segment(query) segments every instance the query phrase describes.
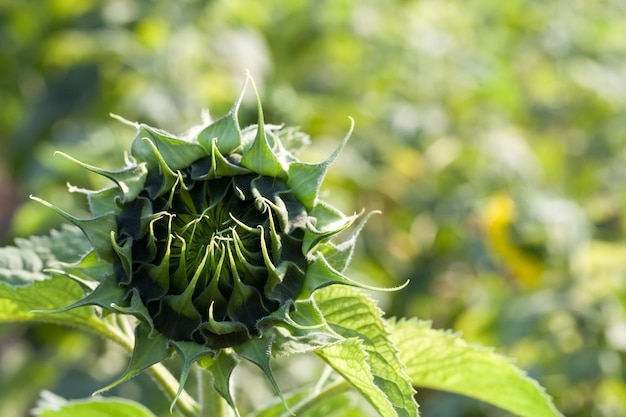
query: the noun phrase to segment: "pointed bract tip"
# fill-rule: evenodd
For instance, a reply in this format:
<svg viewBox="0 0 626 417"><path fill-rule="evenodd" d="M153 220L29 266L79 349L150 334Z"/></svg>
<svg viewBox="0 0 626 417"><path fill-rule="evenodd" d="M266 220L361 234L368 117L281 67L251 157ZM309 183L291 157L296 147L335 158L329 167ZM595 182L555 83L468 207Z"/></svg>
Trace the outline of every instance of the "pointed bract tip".
<svg viewBox="0 0 626 417"><path fill-rule="evenodd" d="M249 81L252 86L256 99L257 103L258 113L258 129L260 129L264 128L264 120L261 101L257 87L255 82L249 72L247 74L247 82Z"/></svg>
<svg viewBox="0 0 626 417"><path fill-rule="evenodd" d="M123 117L113 113L109 113L109 116L114 119L128 126L135 127L133 128L139 129L140 126L139 123L130 121L124 118Z"/></svg>

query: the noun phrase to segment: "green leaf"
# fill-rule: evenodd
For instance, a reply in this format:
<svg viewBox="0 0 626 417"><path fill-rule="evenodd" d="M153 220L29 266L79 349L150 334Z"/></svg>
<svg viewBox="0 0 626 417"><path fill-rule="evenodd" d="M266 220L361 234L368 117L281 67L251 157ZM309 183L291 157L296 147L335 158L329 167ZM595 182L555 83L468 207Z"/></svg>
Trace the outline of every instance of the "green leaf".
<svg viewBox="0 0 626 417"><path fill-rule="evenodd" d="M34 412L34 416L39 417L156 417L151 411L141 404L130 400L112 397L108 398L102 398L98 397L86 399L67 401L44 391L42 398Z"/></svg>
<svg viewBox="0 0 626 417"><path fill-rule="evenodd" d="M328 170L346 144L352 133L354 126L354 120L350 117L351 126L348 132L345 136L336 150L324 161L318 164L313 164L301 162L295 162L289 165L288 176L287 183L294 192L296 196L309 211L315 206L321 185Z"/></svg>
<svg viewBox="0 0 626 417"><path fill-rule="evenodd" d="M249 361L259 367L263 372L275 391L284 402L284 397L276 380L271 369L270 360L272 349L274 341L274 337L262 336L263 337L251 339L240 345L234 347L233 350L241 357Z"/></svg>
<svg viewBox="0 0 626 417"><path fill-rule="evenodd" d="M210 371L213 377L213 384L216 391L227 403L235 413L237 417L240 416L235 404L231 391L230 379L233 371L239 362L234 355L227 351L222 349L218 353L215 358L208 356L201 357L198 361L198 365L204 369Z"/></svg>
<svg viewBox="0 0 626 417"><path fill-rule="evenodd" d="M211 144L211 168L208 174L211 177L215 178L239 175L249 173L248 170L227 160L220 151L217 144L217 139L215 138Z"/></svg>
<svg viewBox="0 0 626 417"><path fill-rule="evenodd" d="M139 374L151 366L162 361L170 356L171 351L169 346L167 337L157 332L152 332L150 326L140 322L135 329L135 344L130 361L126 370L122 376L112 383L105 387L96 391L96 394L107 391ZM178 392L176 399L180 394Z"/></svg>
<svg viewBox="0 0 626 417"><path fill-rule="evenodd" d="M224 116L204 128L198 135L197 140L207 151L216 152L211 149L215 146L221 155L227 155L232 153L242 145L242 137L238 119L238 111L243 98L247 83L247 78L246 83L242 89L238 98L228 113Z"/></svg>
<svg viewBox="0 0 626 417"><path fill-rule="evenodd" d="M314 292L337 283L347 287L354 287L362 289L383 292L389 292L398 290L404 287L409 281L398 287L384 288L374 287L352 280L345 275L333 268L325 258L322 252L315 253L316 257L307 269L304 283L302 291L300 295L300 299L306 299Z"/></svg>
<svg viewBox="0 0 626 417"><path fill-rule="evenodd" d="M63 264L63 274L66 275L72 279L85 283L94 283L103 281L108 276L111 274L111 265L100 260L97 254L94 250L92 250L86 254L77 262ZM95 287L95 284L88 287L91 288Z"/></svg>
<svg viewBox="0 0 626 417"><path fill-rule="evenodd" d="M1 282L14 286L30 284L35 281L40 281L47 278L46 274L42 273L43 265L41 258L31 249L25 248L6 247L0 249L0 278Z"/></svg>
<svg viewBox="0 0 626 417"><path fill-rule="evenodd" d="M76 261L91 248L89 242L79 228L65 224L60 230L53 230L48 236L35 236L28 239L16 239L14 247L6 247L0 248L0 283L5 283L13 286L30 284L48 278L48 275L42 272L45 268L53 268L61 262Z"/></svg>
<svg viewBox="0 0 626 417"><path fill-rule="evenodd" d="M299 390L291 393L287 396L286 401L287 405L293 409L293 413L288 410L282 402L277 401L254 413L254 417L292 417L294 412L296 416L302 415L308 417L362 417L366 415L363 410L355 400L353 393L347 392L336 393L331 396L325 396L322 393L323 398L317 395L320 393L312 393L310 389L305 390ZM306 402L307 407L305 411L301 413L299 407L301 402Z"/></svg>
<svg viewBox="0 0 626 417"><path fill-rule="evenodd" d="M117 229L116 217L114 213L107 213L98 217L85 219L80 219L75 217L50 203L35 196L31 196L32 199L46 206L59 214L72 224L80 228L87 237L100 257L105 260L110 261L114 258L114 252L110 243L111 237L111 232Z"/></svg>
<svg viewBox="0 0 626 417"><path fill-rule="evenodd" d="M45 310L55 310L60 309L72 303L83 296L83 291L77 283L63 276L55 275L52 278L36 282L30 285L18 287L13 287L4 283L0 283L0 323L5 322L28 321L46 322L97 330L104 326L91 308L83 308L57 313L49 313Z"/></svg>
<svg viewBox="0 0 626 417"><path fill-rule="evenodd" d="M513 361L497 354L491 349L467 343L454 333L432 329L429 322L414 320L390 321L391 339L399 350L401 359L406 366L414 386L424 387L457 393L478 399L499 407L522 417L556 417L562 415L554 406L550 398L539 384L514 365Z"/></svg>
<svg viewBox="0 0 626 417"><path fill-rule="evenodd" d="M405 369L404 365L400 360L396 349L389 337L389 332L382 318L382 313L371 299L355 288L341 285L334 285L320 290L314 293L314 297L327 322L334 331L346 338L357 338L362 341L366 354L366 361L370 368L374 383L385 395L395 411L393 415L405 417L415 417L419 414L417 405L413 397L415 393Z"/></svg>
<svg viewBox="0 0 626 417"><path fill-rule="evenodd" d="M205 149L199 144L191 142L159 129L144 124L140 124L136 135L131 145L131 154L138 162L146 162L149 170L162 166L162 162L166 163L168 168L174 171L187 167L193 162L208 155Z"/></svg>
<svg viewBox="0 0 626 417"><path fill-rule="evenodd" d="M111 187L98 190L90 190L77 187L70 185L68 188L69 192L75 193L80 193L86 196L88 203L90 212L93 216L98 217L110 212L117 212L120 208L118 203L123 197L123 193L119 186L115 185Z"/></svg>
<svg viewBox="0 0 626 417"><path fill-rule="evenodd" d="M52 231L49 235L16 240L16 247L0 248L0 318L0 322L29 321L47 322L93 330L106 335L110 333L107 329L107 325L97 316L92 308L66 309L84 296L83 288L77 282L55 273L46 273L43 269L58 267L61 262L76 260L90 248L89 242L79 228L67 225L56 231ZM74 306L82 306L90 303L81 303ZM83 260L94 258L87 255Z"/></svg>
<svg viewBox="0 0 626 417"><path fill-rule="evenodd" d="M17 238L15 241L17 248L30 248L37 253L44 262L44 266L48 267L52 266L58 262L75 262L92 248L87 238L78 227L64 223L58 230L51 230L48 235L38 236L32 236L27 239L21 238Z"/></svg>
<svg viewBox="0 0 626 417"><path fill-rule="evenodd" d="M261 175L276 178L286 179L288 175L283 165L270 146L266 135L261 102L254 82L250 79L254 88L255 94L257 99L258 115L258 123L256 136L252 145L243 156L241 160L241 165Z"/></svg>
<svg viewBox="0 0 626 417"><path fill-rule="evenodd" d="M170 410L171 411L174 405L182 393L189 373L192 365L203 357L207 356L214 353L214 351L200 344L194 342L178 341L172 341L171 343L180 355L182 362L182 367L179 378L179 388L172 402Z"/></svg>
<svg viewBox="0 0 626 417"><path fill-rule="evenodd" d="M382 417L398 417L386 394L375 384L371 369L368 363L368 357L365 346L362 339L356 338L351 338L323 348L319 349L316 353L348 382L367 399Z"/></svg>
<svg viewBox="0 0 626 417"><path fill-rule="evenodd" d="M123 194L124 200L129 201L135 199L142 190L147 176L147 168L145 164L141 164L133 166L126 167L122 170L118 171L110 171L87 164L76 159L62 152L57 152L57 154L61 155L82 167L88 170L112 180L119 188Z"/></svg>
<svg viewBox="0 0 626 417"><path fill-rule="evenodd" d="M277 126L278 129L273 132L283 146L284 150L293 156L293 160L297 161L295 155L311 144L310 135L301 131L299 127L295 126Z"/></svg>
<svg viewBox="0 0 626 417"><path fill-rule="evenodd" d="M0 271L0 323L17 322L33 322L48 323L79 328L102 335L126 347L128 343L127 339L117 326L98 316L91 306L67 310L66 308L81 299L84 295L83 284L55 272L47 273L43 269L48 267L53 268L62 262L74 261L90 248L89 241L77 227L66 225L58 231L52 231L49 235L16 240L17 247L0 248L0 264L7 261L7 256L16 255L9 267ZM81 264L89 265L93 264L93 268L99 268L95 254L91 253L83 258ZM83 281L80 275L76 280Z"/></svg>
<svg viewBox="0 0 626 417"><path fill-rule="evenodd" d="M333 236L337 235L351 226L361 214L355 214L351 216L345 216L342 212L326 203L320 202L309 213L310 217L315 219L314 223L311 228L307 228L303 241L303 252L305 254L314 249L317 244L321 241L327 240Z"/></svg>
<svg viewBox="0 0 626 417"><path fill-rule="evenodd" d="M283 308L258 322L256 326L265 327L274 326L275 341L272 347L272 354L275 356L309 352L334 343L344 339L331 330L313 300L308 300L300 300L293 304L285 304Z"/></svg>
<svg viewBox="0 0 626 417"><path fill-rule="evenodd" d="M338 244L331 241L325 242L319 247L319 251L321 252L328 263L332 268L342 273L346 270L351 260L358 237L368 219L374 214L379 214L379 211L372 211L363 217L345 240Z"/></svg>
<svg viewBox="0 0 626 417"><path fill-rule="evenodd" d="M355 400L354 396L351 396L350 393L343 393L320 401L314 406L306 411L306 417L363 417L367 415ZM281 416L286 417L286 415Z"/></svg>
<svg viewBox="0 0 626 417"><path fill-rule="evenodd" d="M91 306L98 306L111 311L116 311L112 306L112 304L121 300L124 295L124 290L119 286L114 278L107 275L99 286L85 296L76 301L61 308L50 311L49 314L66 312L80 307Z"/></svg>

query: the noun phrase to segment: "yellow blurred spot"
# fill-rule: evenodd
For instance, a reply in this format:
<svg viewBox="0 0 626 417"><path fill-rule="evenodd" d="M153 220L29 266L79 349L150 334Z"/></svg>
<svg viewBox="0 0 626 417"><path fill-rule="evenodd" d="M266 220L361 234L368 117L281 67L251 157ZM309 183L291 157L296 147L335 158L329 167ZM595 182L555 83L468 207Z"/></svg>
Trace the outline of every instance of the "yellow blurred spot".
<svg viewBox="0 0 626 417"><path fill-rule="evenodd" d="M53 65L67 65L78 62L83 62L90 59L101 51L96 39L90 36L85 32L69 30L60 33L48 39L46 43L44 58L46 64Z"/></svg>
<svg viewBox="0 0 626 417"><path fill-rule="evenodd" d="M398 149L391 156L390 162L393 169L408 179L414 180L423 176L425 169L424 158L420 152L410 147L403 147Z"/></svg>
<svg viewBox="0 0 626 417"><path fill-rule="evenodd" d="M515 221L518 215L516 203L508 196L500 194L493 196L488 200L483 209L481 215L481 220L482 226L486 234L488 244L494 253L502 262L506 268L516 280L525 286L531 286L537 283L543 272L543 264L537 259L526 253L513 242L510 235L509 228Z"/></svg>
<svg viewBox="0 0 626 417"><path fill-rule="evenodd" d="M607 415L617 416L622 415L626 415L626 384L619 378L606 378L602 380L597 391L597 401L602 404L603 409L607 411Z"/></svg>
<svg viewBox="0 0 626 417"><path fill-rule="evenodd" d="M150 48L156 49L163 45L166 42L170 32L168 24L165 20L158 18L146 18L136 28L137 39L144 45Z"/></svg>
<svg viewBox="0 0 626 417"><path fill-rule="evenodd" d="M49 0L49 10L51 10L53 15L62 18L68 18L76 16L79 16L87 11L92 8L94 4L94 0Z"/></svg>

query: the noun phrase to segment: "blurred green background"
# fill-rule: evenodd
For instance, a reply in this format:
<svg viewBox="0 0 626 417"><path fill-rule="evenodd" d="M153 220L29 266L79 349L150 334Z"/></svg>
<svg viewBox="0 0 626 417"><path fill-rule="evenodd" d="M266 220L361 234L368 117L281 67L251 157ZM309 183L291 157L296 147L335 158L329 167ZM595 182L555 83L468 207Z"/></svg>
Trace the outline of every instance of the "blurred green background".
<svg viewBox="0 0 626 417"><path fill-rule="evenodd" d="M54 153L58 149L91 164L109 168L121 167L134 130L108 117L112 113L179 133L200 122L202 108L218 118L231 107L249 70L258 85L268 123L298 125L313 138L302 159L317 161L330 154L349 127L348 115L356 120L355 134L330 173L324 189L326 198L345 211L382 210L366 226L351 269L352 278L388 287L412 279L407 289L380 298L388 314L433 320L435 327L462 331L466 340L497 347L543 384L566 416L617 417L626 415L626 258L624 205L626 200L626 3L621 0L399 1L347 0L185 1L3 0L0 5L0 241L9 245L14 238L43 233L60 224L62 218L26 198L31 193L85 215L84 201L67 192L65 183L87 188L102 187L101 180ZM0 415L26 416L42 388L70 398L88 395L120 373L127 360L117 350L88 335L46 326L27 327L0 326ZM508 415L486 405L457 396L419 390L422 416L466 417ZM124 384L115 394L141 399L167 416L167 407L144 377ZM245 124L255 122L254 104L248 96L240 115Z"/></svg>

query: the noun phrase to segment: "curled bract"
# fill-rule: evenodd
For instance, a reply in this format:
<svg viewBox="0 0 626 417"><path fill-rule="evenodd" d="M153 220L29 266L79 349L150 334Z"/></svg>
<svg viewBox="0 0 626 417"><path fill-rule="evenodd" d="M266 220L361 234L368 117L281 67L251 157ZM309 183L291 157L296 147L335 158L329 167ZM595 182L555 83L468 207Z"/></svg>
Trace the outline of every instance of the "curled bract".
<svg viewBox="0 0 626 417"><path fill-rule="evenodd" d="M262 109L257 96L259 118L257 124L244 129L240 128L237 116L243 91L229 113L180 137L143 124L132 124L137 130L125 167L118 171L104 170L70 158L83 167L112 180L112 187L94 191L70 187L70 191L85 193L93 218L79 219L43 201L82 229L94 248L78 264L66 266L65 273L81 282L87 290L85 297L66 309L94 304L109 312L133 315L138 319L134 352L127 372L109 388L133 376L177 350L184 361L181 388L190 366L198 361L215 374L217 390L233 405L230 393L223 389L238 358L244 358L260 366L275 386L269 365L270 355L313 350L341 338L327 326L311 295L319 288L333 284L359 285L342 275L351 257L356 237L368 216L347 216L319 199L319 189L327 171L348 139L352 128L334 153L326 161L316 164L300 162L291 150L308 139L295 129L264 124ZM338 235L351 226L351 233L337 243Z"/></svg>

